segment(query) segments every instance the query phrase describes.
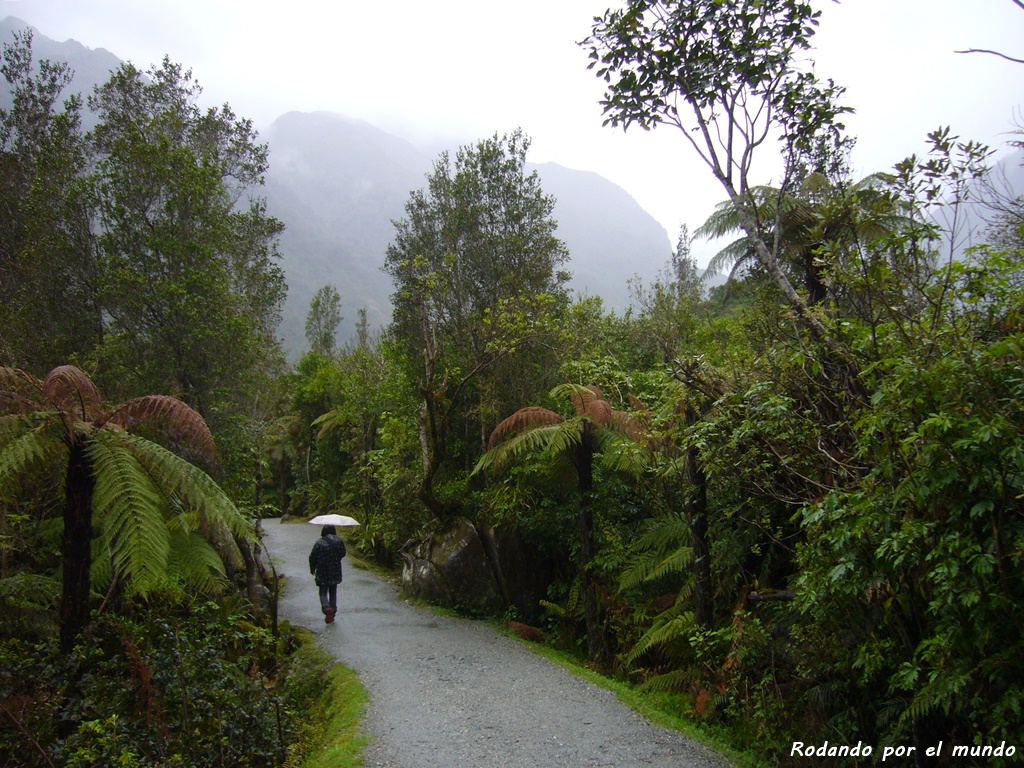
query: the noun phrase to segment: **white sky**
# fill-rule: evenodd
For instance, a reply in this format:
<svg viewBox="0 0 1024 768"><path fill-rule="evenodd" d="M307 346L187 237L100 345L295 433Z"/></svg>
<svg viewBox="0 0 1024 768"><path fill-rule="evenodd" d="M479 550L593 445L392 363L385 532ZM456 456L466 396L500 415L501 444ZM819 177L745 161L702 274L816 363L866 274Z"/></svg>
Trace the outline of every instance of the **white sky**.
<svg viewBox="0 0 1024 768"><path fill-rule="evenodd" d="M422 140L446 136L465 142L521 126L533 139L530 160L595 171L622 186L662 224L673 242L682 222L695 229L724 195L679 134L666 127L650 133L601 127L601 83L587 68L586 51L575 44L589 34L592 18L620 0L514 0L502 4L485 0L392 0L386 3L346 0L292 0L286 3L243 0L0 0L0 17L18 16L55 40L73 38L92 48L103 47L145 69L166 55L192 69L210 103L229 102L236 113L266 127L283 112L326 110L364 119L387 129L412 124ZM906 155L924 152L926 132L950 124L955 135L1002 146L1015 118L1024 124L1024 66L984 54L956 55L958 48L990 48L1024 59L1024 12L1009 0L846 0L841 4L821 0L823 14L813 53L818 75L848 87L845 103L858 110L846 123L859 142L853 158L855 176L886 169Z"/></svg>

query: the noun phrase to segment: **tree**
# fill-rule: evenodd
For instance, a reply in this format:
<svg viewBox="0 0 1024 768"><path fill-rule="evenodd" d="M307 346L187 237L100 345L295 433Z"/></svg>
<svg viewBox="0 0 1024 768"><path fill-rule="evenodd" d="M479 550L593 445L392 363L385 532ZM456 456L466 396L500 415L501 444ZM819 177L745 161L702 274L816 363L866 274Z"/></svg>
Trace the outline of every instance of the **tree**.
<svg viewBox="0 0 1024 768"><path fill-rule="evenodd" d="M243 400L244 387L258 387L279 349L275 333L286 288L278 263L277 238L283 226L266 212L264 200L251 194L262 182L267 166L267 146L257 143L251 121L237 118L227 105L202 111L196 103L201 91L189 72L166 59L145 73L125 63L87 100L100 121L88 138L96 158L91 183L99 230L102 309L106 320L103 349L104 373L111 372L128 391L179 391L200 411L211 415L227 399Z"/></svg>
<svg viewBox="0 0 1024 768"><path fill-rule="evenodd" d="M61 111L61 96L73 77L68 65L44 60L33 65L31 29L15 34L14 42L3 44L0 70L10 90L11 108L0 110L0 324L0 358L36 369L49 369L72 354L88 349L100 339L101 318L95 295L96 263L85 191L86 154L80 123L81 101L76 95L65 100Z"/></svg>
<svg viewBox="0 0 1024 768"><path fill-rule="evenodd" d="M325 285L318 290L311 301L305 324L305 333L307 341L310 345L310 352L327 357L332 356L336 348L336 330L342 319L340 312L341 306L340 296L333 285Z"/></svg>
<svg viewBox="0 0 1024 768"><path fill-rule="evenodd" d="M444 152L428 177L427 189L414 191L405 205L406 218L395 222L395 237L387 252L385 268L395 282L393 333L405 347L422 402L420 426L424 465L419 497L438 518L450 515L457 503L437 498L433 482L449 456L449 430L455 407L469 397L473 384L498 361L522 349L539 334L546 307L564 298L562 285L568 276L557 268L568 258L565 246L555 237L556 222L551 218L554 200L542 192L537 174L524 172L529 139L518 130L509 136L493 137L459 149L453 165Z"/></svg>
<svg viewBox="0 0 1024 768"><path fill-rule="evenodd" d="M201 469L156 443L131 433L155 428L208 462L215 461L213 437L200 414L176 398L159 395L138 397L111 408L88 376L75 366L59 366L41 381L22 370L0 367L0 495L16 492L20 479L37 472L49 476L63 498L62 568L63 583L60 607L60 648L68 654L87 623L92 579L94 533L101 543L101 559L108 563L112 581L143 595L168 578L191 579L206 587L212 586L211 570L223 572L221 560L203 535L215 536L222 532L243 538L252 537L246 521L227 496ZM221 536L217 544L231 546L232 538Z"/></svg>
<svg viewBox="0 0 1024 768"><path fill-rule="evenodd" d="M595 455L603 455L612 468L640 471L641 465L636 455L626 450L610 450L624 438L637 443L645 438L642 426L628 413L613 409L598 387L564 384L552 390L552 397L570 400L575 416L568 418L543 407L531 406L519 409L495 427L488 442L488 450L476 465L474 472L489 468L500 470L509 462L525 455L542 454L553 468L567 468L575 478L579 494L579 526L580 568L589 653L595 658L603 656L604 647L595 587L590 569L596 550L593 505L594 476L593 467Z"/></svg>
<svg viewBox="0 0 1024 768"><path fill-rule="evenodd" d="M777 241L781 267L803 286L809 305L819 304L827 298L826 273L835 261L842 259L859 245L871 243L895 232L904 222L899 215L890 186L894 179L888 174L872 174L851 185L842 181L835 183L824 174L815 172L807 175L792 195L770 186L756 186L749 191L757 212L759 229L763 238ZM731 266L729 281L744 268L758 262L755 246L743 229L735 206L728 200L717 205L715 211L696 232L697 236L715 238L741 233L741 237L727 245L711 259L705 274L718 274Z"/></svg>
<svg viewBox="0 0 1024 768"><path fill-rule="evenodd" d="M610 10L595 21L591 34L582 44L590 49L591 66L608 85L602 105L609 124L627 129L634 124L646 129L665 123L678 128L724 188L760 265L775 283L804 326L835 353L842 350L819 317L808 310L808 301L797 292L781 265L779 243L767 240L749 178L756 151L767 139L778 133L787 170L779 189L786 195L791 181L808 162L814 170L830 172L842 161L844 143L838 118L847 110L835 103L842 91L830 81L821 84L812 73L798 71L797 53L808 48L819 14L804 0L699 0L690 3L677 0L629 0L623 10Z"/></svg>

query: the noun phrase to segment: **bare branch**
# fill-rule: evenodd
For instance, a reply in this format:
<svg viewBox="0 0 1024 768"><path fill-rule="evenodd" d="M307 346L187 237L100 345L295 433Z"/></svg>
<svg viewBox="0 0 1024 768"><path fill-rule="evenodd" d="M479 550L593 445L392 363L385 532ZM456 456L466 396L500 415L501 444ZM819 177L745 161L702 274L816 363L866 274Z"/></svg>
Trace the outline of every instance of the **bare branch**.
<svg viewBox="0 0 1024 768"><path fill-rule="evenodd" d="M955 53L961 54L978 53L982 53L994 55L1014 63L1024 64L1024 59L1020 59L1012 57L997 51L985 49L973 49L955 51ZM1011 0L1019 5L1024 6L1020 0Z"/></svg>

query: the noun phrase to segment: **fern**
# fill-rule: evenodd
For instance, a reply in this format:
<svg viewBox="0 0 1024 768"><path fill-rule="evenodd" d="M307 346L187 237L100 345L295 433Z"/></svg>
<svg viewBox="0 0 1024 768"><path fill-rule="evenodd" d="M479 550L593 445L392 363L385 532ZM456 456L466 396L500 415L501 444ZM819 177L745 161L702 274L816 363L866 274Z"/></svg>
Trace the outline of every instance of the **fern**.
<svg viewBox="0 0 1024 768"><path fill-rule="evenodd" d="M656 647L678 642L687 642L696 626L693 610L687 610L679 603L659 616L654 625L638 640L636 644L626 657L626 663L631 664L649 651Z"/></svg>
<svg viewBox="0 0 1024 768"><path fill-rule="evenodd" d="M108 423L119 426L130 431L140 425L147 424L161 427L164 433L174 442L190 447L212 463L217 458L213 438L208 426L199 414L188 405L174 397L156 395L136 398L121 405L109 416Z"/></svg>
<svg viewBox="0 0 1024 768"><path fill-rule="evenodd" d="M222 561L211 545L200 533L193 531L172 536L172 544L168 567L168 575L172 578L195 587L204 593L211 594L219 592L225 586L224 569Z"/></svg>
<svg viewBox="0 0 1024 768"><path fill-rule="evenodd" d="M166 569L170 547L168 530L164 522L164 498L149 474L137 460L125 437L112 431L100 431L88 443L86 450L94 470L95 486L93 498L94 522L110 555L114 569L129 580L133 590L143 595L157 582Z"/></svg>
<svg viewBox="0 0 1024 768"><path fill-rule="evenodd" d="M149 441L133 436L127 436L126 439L139 463L145 468L156 484L183 499L188 499L191 506L199 513L203 525L225 528L232 535L245 540L253 540L255 535L247 519L214 480L201 470L165 448Z"/></svg>
<svg viewBox="0 0 1024 768"><path fill-rule="evenodd" d="M61 444L47 438L46 430L31 430L7 442L0 451L0 498L23 477L32 473L41 467L45 466L62 452Z"/></svg>

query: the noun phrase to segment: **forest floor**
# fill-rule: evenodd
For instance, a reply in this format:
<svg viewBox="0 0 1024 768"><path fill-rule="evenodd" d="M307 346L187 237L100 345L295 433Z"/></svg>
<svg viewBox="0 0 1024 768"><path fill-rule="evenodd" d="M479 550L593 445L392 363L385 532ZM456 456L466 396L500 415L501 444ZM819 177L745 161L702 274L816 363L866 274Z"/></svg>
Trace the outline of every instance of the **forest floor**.
<svg viewBox="0 0 1024 768"><path fill-rule="evenodd" d="M308 555L321 530L319 526L264 520L265 543L287 584L280 601L279 617L312 630L329 653L357 672L371 699L362 727L371 740L364 754L366 768L423 768L430 766L489 768L578 768L604 766L632 768L728 768L730 763L712 750L676 732L653 725L618 700L614 693L581 679L484 622L439 615L404 600L394 584L366 570L351 567L346 558L344 581L339 588L339 614L333 625L324 622L315 585L308 569Z"/></svg>

